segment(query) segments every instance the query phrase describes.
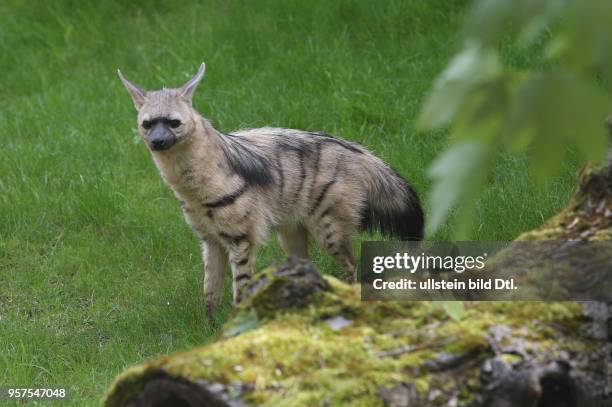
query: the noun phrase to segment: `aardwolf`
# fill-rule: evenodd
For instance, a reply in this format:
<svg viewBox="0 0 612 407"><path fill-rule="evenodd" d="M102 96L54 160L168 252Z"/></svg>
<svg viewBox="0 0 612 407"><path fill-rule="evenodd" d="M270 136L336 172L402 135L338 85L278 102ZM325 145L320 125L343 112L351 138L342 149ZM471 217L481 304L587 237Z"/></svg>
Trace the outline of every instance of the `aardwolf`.
<svg viewBox="0 0 612 407"><path fill-rule="evenodd" d="M318 132L268 127L236 131L226 134L217 130L192 107L192 96L205 71L203 63L195 76L180 88L145 91L117 72L132 98L138 113L138 128L162 177L180 201L185 218L202 242L205 267L204 292L207 317L211 318L220 300L228 261L232 271L234 302L240 301L241 291L253 271L256 249L264 241L270 230L276 230L282 248L287 254L308 258L308 232L343 268L350 283L355 281L356 266L352 250L352 239L358 226L366 230L377 230L404 240L421 240L423 235L423 212L416 192L398 173L359 144Z"/></svg>

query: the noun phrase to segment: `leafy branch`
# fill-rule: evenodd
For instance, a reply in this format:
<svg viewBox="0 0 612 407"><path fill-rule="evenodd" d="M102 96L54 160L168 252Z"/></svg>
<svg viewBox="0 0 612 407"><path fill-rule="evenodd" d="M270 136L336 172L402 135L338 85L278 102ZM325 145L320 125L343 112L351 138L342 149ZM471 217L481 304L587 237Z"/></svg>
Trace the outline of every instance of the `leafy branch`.
<svg viewBox="0 0 612 407"><path fill-rule="evenodd" d="M452 145L430 165L428 175L435 181L430 195L431 211L427 233L432 234L443 224L453 208L457 207L459 216L455 230L455 239L469 238L476 199L483 186L496 151L527 152L536 174L542 178L555 174L560 168L568 145L577 147L585 161L598 161L604 158L608 140L602 123L612 108L610 97L612 85L612 3L608 0L477 0L471 9L464 24L462 47L435 81L420 112L418 123L420 130L431 130L450 126ZM522 69L502 63L499 48L507 43L534 53L537 61L537 68Z"/></svg>

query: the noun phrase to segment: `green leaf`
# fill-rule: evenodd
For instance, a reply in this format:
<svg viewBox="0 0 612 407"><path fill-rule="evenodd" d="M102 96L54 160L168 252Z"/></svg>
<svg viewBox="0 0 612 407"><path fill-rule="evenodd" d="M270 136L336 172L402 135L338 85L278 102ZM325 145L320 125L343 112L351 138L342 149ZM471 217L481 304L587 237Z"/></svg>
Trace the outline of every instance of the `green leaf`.
<svg viewBox="0 0 612 407"><path fill-rule="evenodd" d="M417 123L421 129L434 129L452 124L451 133L455 143L429 167L429 175L434 181L430 197L431 210L427 230L430 235L435 232L456 207L458 213L454 237L466 237L471 227L471 218L476 206L476 196L485 180L493 149L499 146L514 152L529 152L536 175L543 177L555 174L562 164L568 146L576 146L588 161L599 161L605 157L608 141L603 121L612 108L606 89L612 91L612 0L477 0L467 18L465 47L451 61L446 70L439 75L426 98ZM529 51L537 55L533 59L545 62L540 71L503 68L493 47L508 35L516 42L526 45L538 44Z"/></svg>
<svg viewBox="0 0 612 407"><path fill-rule="evenodd" d="M464 141L453 146L431 164L428 170L428 176L435 181L429 197L431 211L427 228L427 233L431 235L440 227L447 217L454 205L464 206L475 199L477 193L481 188L489 161L491 146L480 141Z"/></svg>
<svg viewBox="0 0 612 407"><path fill-rule="evenodd" d="M567 52L567 48L569 44L568 37L564 34L560 34L555 37L551 39L544 49L544 55L546 59L557 60L563 55Z"/></svg>
<svg viewBox="0 0 612 407"><path fill-rule="evenodd" d="M504 35L509 34L514 35L523 46L527 46L531 44L561 15L567 6L567 2L562 0L477 0L471 9L465 21L464 31L467 38L477 39L483 43L491 46L497 44Z"/></svg>
<svg viewBox="0 0 612 407"><path fill-rule="evenodd" d="M562 29L569 44L564 49L564 63L577 72L582 72L588 75L598 70L606 77L612 65L612 50L610 46L612 42L612 4L611 0L575 0L570 2Z"/></svg>
<svg viewBox="0 0 612 407"><path fill-rule="evenodd" d="M422 129L433 129L446 125L452 120L467 98L484 83L495 80L501 75L502 69L496 53L489 49L484 49L474 42L470 42L465 46L464 50L453 58L448 67L435 81L432 90L425 101L416 125Z"/></svg>
<svg viewBox="0 0 612 407"><path fill-rule="evenodd" d="M458 321L464 316L465 310L464 303L461 301L444 301L440 303L442 307L445 311L453 320Z"/></svg>
<svg viewBox="0 0 612 407"><path fill-rule="evenodd" d="M465 22L464 30L466 38L475 38L489 44L494 44L499 40L505 29L510 18L514 19L515 11L515 0L499 0L495 1L487 0L477 0L470 9Z"/></svg>
<svg viewBox="0 0 612 407"><path fill-rule="evenodd" d="M501 79L483 84L470 95L465 101L452 125L452 135L454 140L461 140L472 139L481 140L487 142L493 142L499 134L502 128L505 115L510 101L506 81Z"/></svg>
<svg viewBox="0 0 612 407"><path fill-rule="evenodd" d="M509 116L506 133L519 135L531 133L530 151L535 171L542 177L554 174L562 163L566 146L570 143L578 147L587 160L598 161L604 158L607 144L607 137L603 123L608 112L612 109L612 105L603 90L593 84L570 72L557 70L549 73L534 75L531 79L523 83L516 99L513 110Z"/></svg>
<svg viewBox="0 0 612 407"><path fill-rule="evenodd" d="M237 315L230 321L228 327L224 331L224 337L232 337L249 331L258 328L259 324L259 320L255 309L250 309L249 311L245 310L239 311Z"/></svg>

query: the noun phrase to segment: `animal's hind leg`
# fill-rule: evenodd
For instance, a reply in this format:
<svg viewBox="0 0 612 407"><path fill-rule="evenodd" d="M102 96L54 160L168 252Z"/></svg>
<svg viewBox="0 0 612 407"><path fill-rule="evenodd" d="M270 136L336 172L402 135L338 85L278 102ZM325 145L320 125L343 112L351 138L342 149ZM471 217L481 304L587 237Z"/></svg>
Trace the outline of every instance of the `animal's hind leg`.
<svg viewBox="0 0 612 407"><path fill-rule="evenodd" d="M342 267L346 274L347 283L352 284L356 282L356 264L352 249L352 236L349 237L345 237L335 243L331 246L326 248L326 249Z"/></svg>
<svg viewBox="0 0 612 407"><path fill-rule="evenodd" d="M355 230L355 227L351 219L342 214L341 208L335 210L327 209L314 222L310 222L309 229L321 247L322 247L336 260L345 272L349 283L354 283L356 278L356 264L352 249L352 242Z"/></svg>
<svg viewBox="0 0 612 407"><path fill-rule="evenodd" d="M279 242L284 252L289 256L295 256L306 259L308 258L308 233L306 229L303 225L288 225L277 228Z"/></svg>

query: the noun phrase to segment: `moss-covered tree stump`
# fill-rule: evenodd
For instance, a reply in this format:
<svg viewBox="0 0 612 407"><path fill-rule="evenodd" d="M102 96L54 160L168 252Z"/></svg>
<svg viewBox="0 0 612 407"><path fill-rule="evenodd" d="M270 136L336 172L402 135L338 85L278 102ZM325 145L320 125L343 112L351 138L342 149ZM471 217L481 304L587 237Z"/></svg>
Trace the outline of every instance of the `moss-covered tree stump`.
<svg viewBox="0 0 612 407"><path fill-rule="evenodd" d="M218 340L206 346L154 360L131 368L117 378L106 395L105 406L236 406L253 405L276 406L383 406L592 407L612 407L612 307L605 303L482 302L466 303L462 317L455 321L440 307L428 302L361 302L358 286L349 286L331 277L323 277L306 261L291 259L277 270L264 270L252 281L244 302L237 307ZM584 172L579 190L568 208L538 230L522 235L519 240L576 238L586 240L610 239L612 223L612 177L609 169Z"/></svg>
<svg viewBox="0 0 612 407"><path fill-rule="evenodd" d="M162 358L131 368L117 379L108 392L106 406L153 406L334 405L452 406L467 405L512 406L612 406L612 367L609 325L610 308L601 304L588 307L574 303L468 303L463 318L454 321L440 308L424 302L362 302L357 289L330 277L322 278L309 262L292 259L277 271L267 270L259 275L249 299L239 307L224 329L224 337L207 346ZM271 305L280 300L282 306L276 309Z"/></svg>

